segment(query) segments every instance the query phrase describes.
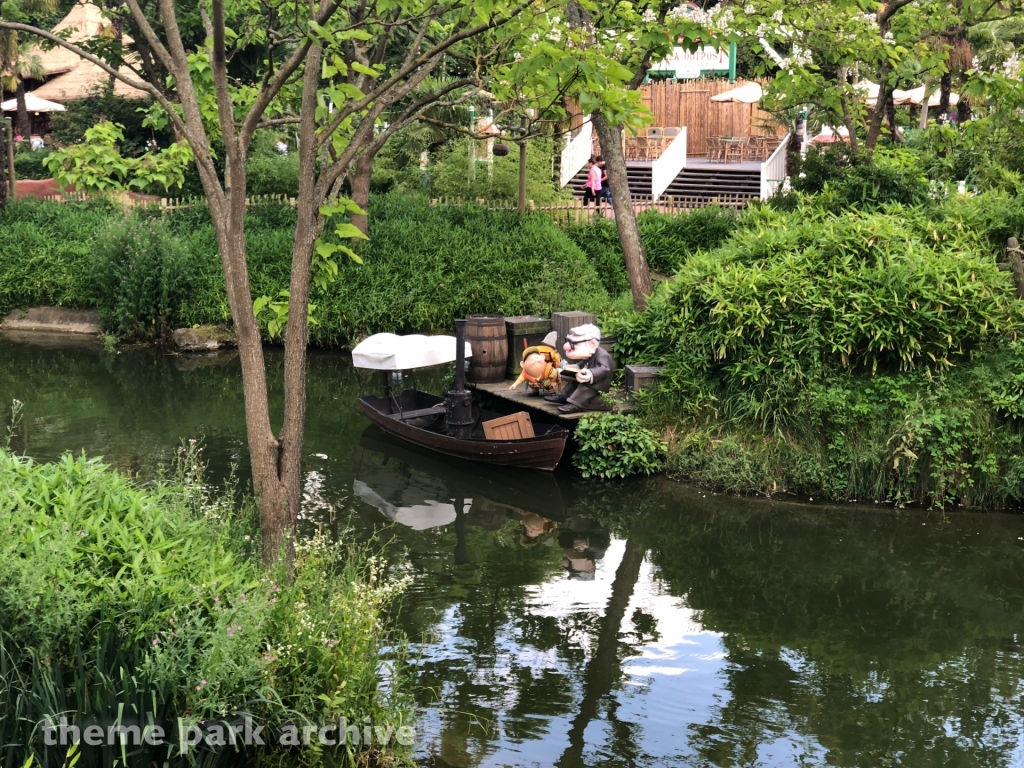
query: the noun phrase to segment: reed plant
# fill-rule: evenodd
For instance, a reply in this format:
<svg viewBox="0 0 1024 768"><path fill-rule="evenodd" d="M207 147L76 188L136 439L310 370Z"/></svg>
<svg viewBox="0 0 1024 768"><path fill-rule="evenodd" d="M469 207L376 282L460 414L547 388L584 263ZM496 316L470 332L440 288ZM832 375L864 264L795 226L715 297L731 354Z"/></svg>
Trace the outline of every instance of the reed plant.
<svg viewBox="0 0 1024 768"><path fill-rule="evenodd" d="M399 651L384 678L384 644L400 649L401 639L389 636L382 623L383 612L405 584L391 579L366 549L316 535L296 546L294 581L261 569L245 509L202 484L195 446L182 451L174 481L142 488L95 461L67 456L58 463L40 464L0 451L0 530L5 531L0 558L0 766L23 766L30 757L42 765L64 765L69 745L46 744L43 726L62 717L74 724L160 726L168 736L161 744L79 745L78 766L205 765L343 765L373 757L385 761L404 760L405 749L393 739L390 744L299 747L204 743L182 751L178 731L197 725L206 735L218 723L237 725L247 717L270 730L286 723L318 726L340 719L395 728L410 724L411 705Z"/></svg>

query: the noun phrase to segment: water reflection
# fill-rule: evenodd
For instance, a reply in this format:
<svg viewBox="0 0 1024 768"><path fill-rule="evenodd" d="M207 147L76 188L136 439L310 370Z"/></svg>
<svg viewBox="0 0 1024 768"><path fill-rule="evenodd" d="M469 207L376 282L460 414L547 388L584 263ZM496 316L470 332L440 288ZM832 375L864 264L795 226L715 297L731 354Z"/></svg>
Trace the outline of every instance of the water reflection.
<svg viewBox="0 0 1024 768"><path fill-rule="evenodd" d="M419 757L423 766L883 766L1013 766L1024 762L1021 633L1024 626L1024 518L1004 515L940 515L858 507L826 508L711 496L662 480L600 486L565 473L532 473L462 464L410 447L368 426L354 403L363 384L342 355L316 354L310 359L310 398L304 515L310 525L342 518L334 512L352 506L361 535L385 529L392 565L416 577L394 618L416 645L423 723ZM15 397L27 404L15 447L43 459L82 449L147 478L166 462L180 439L204 435L215 481L246 454L237 358L178 358L147 349L107 355L94 344L40 345L0 338L0 405ZM271 389L279 413L279 358L270 351Z"/></svg>

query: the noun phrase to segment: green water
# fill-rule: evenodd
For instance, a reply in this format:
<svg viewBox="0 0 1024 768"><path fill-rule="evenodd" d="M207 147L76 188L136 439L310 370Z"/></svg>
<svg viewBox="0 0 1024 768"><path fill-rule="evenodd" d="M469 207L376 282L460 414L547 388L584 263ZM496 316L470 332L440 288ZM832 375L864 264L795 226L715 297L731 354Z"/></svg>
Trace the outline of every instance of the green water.
<svg viewBox="0 0 1024 768"><path fill-rule="evenodd" d="M613 485L584 482L569 473L547 476L466 466L398 444L366 425L354 401L364 383L342 355L315 355L311 361L306 471L306 519L323 520L331 508L354 508L367 532L389 523L393 556L416 579L396 618L417 650L422 716L418 757L423 766L1012 766L1024 763L1021 633L1024 628L1024 518L1008 515L942 514L849 505L832 507L718 497L660 479ZM148 348L106 355L95 344L43 343L0 337L0 403L23 400L26 416L14 447L42 460L81 450L145 477L167 462L180 439L201 436L215 477L244 462L245 447L237 360L230 355L204 358L172 357Z"/></svg>

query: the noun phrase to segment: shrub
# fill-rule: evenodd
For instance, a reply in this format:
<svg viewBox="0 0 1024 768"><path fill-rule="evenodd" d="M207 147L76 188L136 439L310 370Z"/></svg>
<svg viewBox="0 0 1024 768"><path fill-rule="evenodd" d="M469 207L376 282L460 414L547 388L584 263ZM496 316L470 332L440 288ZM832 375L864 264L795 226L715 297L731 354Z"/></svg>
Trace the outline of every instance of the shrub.
<svg viewBox="0 0 1024 768"><path fill-rule="evenodd" d="M113 222L96 236L87 279L91 295L109 329L124 336L150 339L164 335L179 318L182 303L190 293L188 254L185 246L161 220L139 216Z"/></svg>
<svg viewBox="0 0 1024 768"><path fill-rule="evenodd" d="M661 469L666 446L655 433L643 427L639 419L631 414L610 413L587 416L580 420L574 433L577 449L573 459L574 466L586 477L596 477L604 479L622 478L637 474L648 475Z"/></svg>
<svg viewBox="0 0 1024 768"><path fill-rule="evenodd" d="M565 233L586 255L597 272L602 284L611 296L616 296L630 289L617 227L614 221L602 217L586 223L569 223L564 226Z"/></svg>
<svg viewBox="0 0 1024 768"><path fill-rule="evenodd" d="M93 305L87 283L85 265L93 253L93 236L119 214L105 201L63 204L49 201L12 200L6 209L0 211L0 317L13 309L42 305L55 305L78 308Z"/></svg>
<svg viewBox="0 0 1024 768"><path fill-rule="evenodd" d="M846 144L834 144L824 148L812 147L798 166L791 183L793 191L822 196L821 205L836 210L851 207L871 209L890 203L897 203L908 206L918 205L927 199L929 192L928 178L917 154L904 150L877 150L869 157L851 156ZM780 196L780 204L785 208L787 197L784 192Z"/></svg>
<svg viewBox="0 0 1024 768"><path fill-rule="evenodd" d="M453 319L474 313L541 314L572 309L599 311L609 300L591 264L546 215L536 213L521 217L514 211L491 211L475 206L430 206L426 199L393 195L371 200L369 240L358 247L364 263L340 262L338 278L324 290L313 290L317 325L310 330L316 344L341 345L370 332L450 331ZM263 225L248 230L248 245L254 295L275 295L288 284L293 232ZM195 310L221 302L223 278L213 276L217 292L207 290L189 300L188 324L210 321ZM204 269L212 274L214 267L209 261ZM295 216L289 210L276 215Z"/></svg>
<svg viewBox="0 0 1024 768"><path fill-rule="evenodd" d="M437 162L428 167L431 197L452 197L470 200L480 199L513 201L518 199L519 157L518 145L512 144L508 155L494 158L493 164L477 160L470 180L470 139L449 142L438 154ZM527 165L527 197L539 205L552 203L569 196L569 192L558 188L554 182L552 170L553 142L548 139L536 139L528 142Z"/></svg>
<svg viewBox="0 0 1024 768"><path fill-rule="evenodd" d="M293 197L298 195L299 171L299 160L297 151L282 156L276 152L251 156L247 162L247 193L252 196L267 195L283 195Z"/></svg>
<svg viewBox="0 0 1024 768"><path fill-rule="evenodd" d="M19 148L15 156L15 171L17 179L28 179L32 180L49 179L53 176L42 163L50 154L48 149L31 150Z"/></svg>
<svg viewBox="0 0 1024 768"><path fill-rule="evenodd" d="M170 132L158 131L144 126L145 114L145 104L110 92L101 83L86 97L65 102L65 111L52 113L50 117L50 135L59 147L80 143L87 129L102 121L124 125L124 139L119 146L122 155L126 157L136 157L146 152L148 143L155 141L161 146L167 146L173 139Z"/></svg>
<svg viewBox="0 0 1024 768"><path fill-rule="evenodd" d="M663 363L676 396L698 410L714 401L715 381L742 393L749 415L771 425L787 419L787 404L825 364L869 372L948 368L967 358L988 339L1018 334L1023 321L1007 275L999 272L986 244L976 234L960 231L954 222L941 223L919 211L895 208L885 213L829 215L808 206L790 215L765 209L749 214L746 227L715 252L691 258L679 273L650 300L647 311L618 327L619 351L630 362Z"/></svg>
<svg viewBox="0 0 1024 768"><path fill-rule="evenodd" d="M297 547L294 582L289 585L257 565L258 552L244 552L249 527L227 499L209 495L194 472L195 451L183 454L179 485L141 489L93 461L68 457L55 464L35 464L0 450L0 529L6 532L0 549L0 734L7 761L22 766L34 751L41 764L64 765L66 747L44 745L36 724L63 713L80 727L94 718L107 725L124 712L125 722L163 726L168 745L130 749L127 766L214 764L212 749L202 745L186 757L177 750L178 717L186 725L236 722L246 714L259 725L322 723L340 718L395 724L409 716L401 674L397 667L387 690L381 686L382 612L402 586L382 578L365 554L316 537ZM347 747L303 750L302 764L340 764ZM260 748L259 764L295 765L297 757L285 747ZM121 750L85 750L83 765L110 764Z"/></svg>

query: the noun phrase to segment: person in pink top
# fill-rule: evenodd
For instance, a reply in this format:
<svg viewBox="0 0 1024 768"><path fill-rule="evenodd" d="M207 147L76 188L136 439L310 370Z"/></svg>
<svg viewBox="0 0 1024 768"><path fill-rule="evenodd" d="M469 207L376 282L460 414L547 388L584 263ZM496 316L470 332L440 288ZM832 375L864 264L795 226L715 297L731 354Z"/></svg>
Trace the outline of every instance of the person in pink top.
<svg viewBox="0 0 1024 768"><path fill-rule="evenodd" d="M597 202L600 196L600 192L602 187L602 170L598 165L595 157L591 156L588 162L589 166L588 176L584 187L583 206L589 205L591 200Z"/></svg>

